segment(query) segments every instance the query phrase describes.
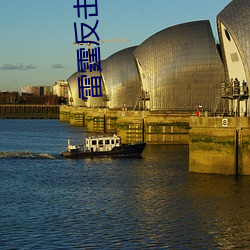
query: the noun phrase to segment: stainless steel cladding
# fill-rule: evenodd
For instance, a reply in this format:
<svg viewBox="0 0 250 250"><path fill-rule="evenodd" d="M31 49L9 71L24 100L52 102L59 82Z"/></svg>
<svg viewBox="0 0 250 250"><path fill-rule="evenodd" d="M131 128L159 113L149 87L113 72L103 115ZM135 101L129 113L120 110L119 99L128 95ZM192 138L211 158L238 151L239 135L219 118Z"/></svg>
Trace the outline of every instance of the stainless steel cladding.
<svg viewBox="0 0 250 250"><path fill-rule="evenodd" d="M82 75L87 75L87 77L101 76L99 71L94 71L90 72L89 70L86 70L86 73L80 72L78 71L76 72L68 78L67 83L68 81L68 90L69 100L69 104L74 106L91 107L103 107L105 106L104 97L96 97L88 96L88 98L86 101L81 98L79 98L78 77L79 77ZM105 96L104 87L102 84L102 89Z"/></svg>
<svg viewBox="0 0 250 250"><path fill-rule="evenodd" d="M244 80L250 83L250 7L249 0L234 0L228 5L218 14L217 19L219 35L222 46L223 57L226 64L227 76L229 82L231 78L237 78L241 83L243 79Z"/></svg>
<svg viewBox="0 0 250 250"><path fill-rule="evenodd" d="M194 110L197 106L201 106L205 109L210 110L212 109L216 99L216 94L225 78L223 65L216 46L209 21L205 20L181 24L163 30L155 34L143 42L134 52L135 57L141 77L143 89L149 93L150 100L146 106L152 110L159 110L182 111Z"/></svg>
<svg viewBox="0 0 250 250"><path fill-rule="evenodd" d="M101 66L102 68L101 75L102 75L106 92L108 101L107 103L107 107L112 108L122 108L120 107L132 108L134 107L139 97L141 89L141 83L135 61L133 56L133 52L136 46L134 46L120 51L112 55L102 62Z"/></svg>

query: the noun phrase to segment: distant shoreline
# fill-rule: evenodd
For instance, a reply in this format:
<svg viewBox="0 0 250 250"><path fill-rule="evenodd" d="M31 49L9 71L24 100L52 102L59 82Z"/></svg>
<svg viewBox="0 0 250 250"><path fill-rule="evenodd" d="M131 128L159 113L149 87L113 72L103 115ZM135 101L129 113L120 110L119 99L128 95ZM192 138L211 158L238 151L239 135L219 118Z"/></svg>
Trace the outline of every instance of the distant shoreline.
<svg viewBox="0 0 250 250"><path fill-rule="evenodd" d="M59 119L60 107L60 105L30 105L10 104L0 104L0 119Z"/></svg>

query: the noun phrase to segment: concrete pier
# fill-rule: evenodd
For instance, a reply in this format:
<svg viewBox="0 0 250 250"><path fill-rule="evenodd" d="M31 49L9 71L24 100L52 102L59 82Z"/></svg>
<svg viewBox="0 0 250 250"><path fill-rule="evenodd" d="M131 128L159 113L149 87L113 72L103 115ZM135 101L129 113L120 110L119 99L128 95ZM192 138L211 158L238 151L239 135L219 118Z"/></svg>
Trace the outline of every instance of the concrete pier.
<svg viewBox="0 0 250 250"><path fill-rule="evenodd" d="M106 108L102 109L94 108L73 107L61 106L60 111L60 120L68 122L74 126L85 126L88 132L109 133L118 133L122 138L123 142L133 142L144 141L150 144L188 144L189 140L189 115L172 115L161 113L154 113L147 111L138 111L116 110L110 110Z"/></svg>
<svg viewBox="0 0 250 250"><path fill-rule="evenodd" d="M190 117L190 127L191 127L189 135L189 171L191 172L220 174L237 175L250 175L250 118L246 117L232 117L224 118L216 117L218 118L210 117Z"/></svg>
<svg viewBox="0 0 250 250"><path fill-rule="evenodd" d="M152 144L189 144L189 119L190 115L185 115L181 114L177 115L163 114L149 114L145 119L145 134L146 142Z"/></svg>
<svg viewBox="0 0 250 250"><path fill-rule="evenodd" d="M68 106L61 106L60 108L59 117L60 121L65 122L70 122L70 114L72 109Z"/></svg>

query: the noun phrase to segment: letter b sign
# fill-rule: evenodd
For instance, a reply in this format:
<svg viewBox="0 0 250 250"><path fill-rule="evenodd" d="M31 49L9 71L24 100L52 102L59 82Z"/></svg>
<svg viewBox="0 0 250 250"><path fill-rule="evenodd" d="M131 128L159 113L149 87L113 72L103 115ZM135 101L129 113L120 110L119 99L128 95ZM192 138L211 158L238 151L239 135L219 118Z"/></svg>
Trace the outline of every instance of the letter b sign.
<svg viewBox="0 0 250 250"><path fill-rule="evenodd" d="M228 119L222 119L222 127L228 127Z"/></svg>

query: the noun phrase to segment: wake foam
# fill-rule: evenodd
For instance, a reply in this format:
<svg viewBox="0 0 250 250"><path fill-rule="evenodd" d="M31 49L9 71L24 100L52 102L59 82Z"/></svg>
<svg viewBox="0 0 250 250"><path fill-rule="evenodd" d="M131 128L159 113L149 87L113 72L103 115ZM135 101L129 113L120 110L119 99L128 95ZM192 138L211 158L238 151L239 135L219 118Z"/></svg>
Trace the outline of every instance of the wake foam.
<svg viewBox="0 0 250 250"><path fill-rule="evenodd" d="M25 158L42 159L55 159L55 157L49 154L41 153L34 153L27 151L23 151L25 152L0 152L0 158Z"/></svg>

